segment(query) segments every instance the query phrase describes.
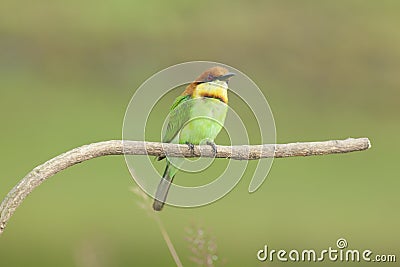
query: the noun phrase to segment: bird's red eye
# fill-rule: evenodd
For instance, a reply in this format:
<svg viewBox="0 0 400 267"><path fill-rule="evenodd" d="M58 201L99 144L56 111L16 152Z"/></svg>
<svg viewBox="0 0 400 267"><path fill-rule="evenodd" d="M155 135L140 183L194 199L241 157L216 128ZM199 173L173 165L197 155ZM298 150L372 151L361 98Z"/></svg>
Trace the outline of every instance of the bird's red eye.
<svg viewBox="0 0 400 267"><path fill-rule="evenodd" d="M208 74L207 81L212 81L214 78L212 74Z"/></svg>

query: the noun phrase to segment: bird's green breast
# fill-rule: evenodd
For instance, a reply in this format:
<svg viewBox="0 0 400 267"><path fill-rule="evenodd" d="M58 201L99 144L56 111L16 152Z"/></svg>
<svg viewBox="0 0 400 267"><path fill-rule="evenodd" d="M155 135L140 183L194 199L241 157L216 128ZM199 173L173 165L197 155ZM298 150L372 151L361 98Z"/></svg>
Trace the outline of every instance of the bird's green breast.
<svg viewBox="0 0 400 267"><path fill-rule="evenodd" d="M179 143L187 143L198 144L204 141L208 140L213 141L221 130L223 126L226 116L228 108L226 104L219 100L214 98L196 98L189 101L194 101L189 111L190 113L190 118L183 127L180 132L179 137Z"/></svg>
<svg viewBox="0 0 400 267"><path fill-rule="evenodd" d="M191 95L183 95L177 98L171 109L166 129L163 136L163 142L200 144L203 141L213 141L216 137L223 127L228 108L227 83L224 81L215 81L208 83L204 83L198 84Z"/></svg>

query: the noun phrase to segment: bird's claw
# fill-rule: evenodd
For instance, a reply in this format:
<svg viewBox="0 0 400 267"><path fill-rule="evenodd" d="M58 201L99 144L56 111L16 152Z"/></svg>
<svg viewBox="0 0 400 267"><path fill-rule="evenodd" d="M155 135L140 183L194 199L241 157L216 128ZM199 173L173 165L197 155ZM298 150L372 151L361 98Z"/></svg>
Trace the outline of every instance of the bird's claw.
<svg viewBox="0 0 400 267"><path fill-rule="evenodd" d="M215 157L217 153L217 149L216 144L212 141L208 140L207 139L206 144L212 147L214 153L214 157Z"/></svg>
<svg viewBox="0 0 400 267"><path fill-rule="evenodd" d="M193 155L194 153L194 145L192 143L188 142L186 142L187 147L188 145L188 150L190 150Z"/></svg>

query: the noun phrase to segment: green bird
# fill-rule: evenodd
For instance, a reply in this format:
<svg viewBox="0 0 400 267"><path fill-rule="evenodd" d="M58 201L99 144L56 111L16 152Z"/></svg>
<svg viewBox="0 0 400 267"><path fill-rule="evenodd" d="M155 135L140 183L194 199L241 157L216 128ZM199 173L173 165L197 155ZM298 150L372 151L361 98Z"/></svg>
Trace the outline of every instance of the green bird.
<svg viewBox="0 0 400 267"><path fill-rule="evenodd" d="M169 119L162 141L166 143L187 144L192 150L194 145L205 143L211 145L216 153L214 140L223 127L228 108L228 96L227 92L229 79L235 74L230 72L225 68L217 66L209 69L204 72L193 82L188 85L185 90L180 96L176 98L170 110ZM157 189L153 205L153 209L157 211L162 210L166 200L169 189L175 176L179 168L167 158L166 168ZM159 161L164 157L158 157Z"/></svg>

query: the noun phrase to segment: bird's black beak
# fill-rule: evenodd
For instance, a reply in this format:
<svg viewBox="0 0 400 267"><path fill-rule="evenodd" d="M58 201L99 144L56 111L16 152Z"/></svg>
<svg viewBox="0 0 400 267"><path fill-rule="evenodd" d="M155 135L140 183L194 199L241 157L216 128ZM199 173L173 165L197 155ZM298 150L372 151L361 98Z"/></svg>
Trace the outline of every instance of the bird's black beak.
<svg viewBox="0 0 400 267"><path fill-rule="evenodd" d="M217 79L221 81L226 81L230 79L228 78L232 78L230 77L237 75L234 73L230 72L224 75L218 76Z"/></svg>

